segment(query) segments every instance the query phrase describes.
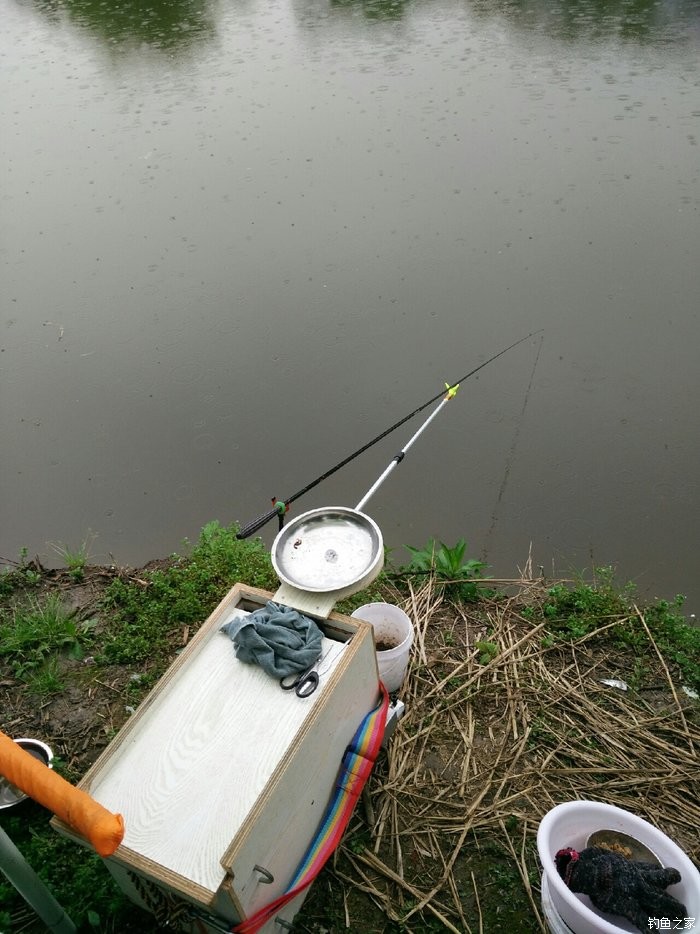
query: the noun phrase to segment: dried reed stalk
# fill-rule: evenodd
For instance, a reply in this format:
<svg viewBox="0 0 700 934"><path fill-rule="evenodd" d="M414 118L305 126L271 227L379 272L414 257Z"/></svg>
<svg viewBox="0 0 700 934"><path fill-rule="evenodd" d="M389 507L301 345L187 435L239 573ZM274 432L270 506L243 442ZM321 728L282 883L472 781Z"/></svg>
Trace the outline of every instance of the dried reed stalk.
<svg viewBox="0 0 700 934"><path fill-rule="evenodd" d="M700 742L700 717L691 715L675 689L672 676L639 610L636 615L649 641L649 657L657 657L662 678L658 690L644 696L601 685L601 678L618 677L630 661L606 646L606 634L622 621L614 619L570 644L543 642L545 624L533 625L523 614L523 608L542 599L548 585L541 579L511 581L513 593L508 598L452 607L431 579L412 586L404 607L415 623L414 647L402 696L407 710L371 783L375 815L373 848L358 854L343 846L347 866L344 881L364 890L407 930L421 931L421 915L430 912L449 932L488 931L485 897L489 883L478 860L472 866L467 841L491 839L503 847L519 877L535 928L544 929L537 888L529 880L537 863L534 842L539 821L555 804L572 799L600 799L637 813L674 837L692 855L700 819L700 777L696 764ZM498 650L482 665L474 644L486 635ZM403 907L404 896L410 896L414 904Z"/></svg>

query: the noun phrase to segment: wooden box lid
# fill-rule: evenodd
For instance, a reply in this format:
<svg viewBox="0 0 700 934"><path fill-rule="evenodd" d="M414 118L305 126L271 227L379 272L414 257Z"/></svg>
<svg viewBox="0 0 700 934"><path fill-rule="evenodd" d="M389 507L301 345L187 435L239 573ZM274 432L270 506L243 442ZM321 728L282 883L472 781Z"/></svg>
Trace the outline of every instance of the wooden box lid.
<svg viewBox="0 0 700 934"><path fill-rule="evenodd" d="M361 621L333 614L324 628L324 656L319 664L320 683L315 693L304 699L281 689L279 683L260 668L237 660L231 639L219 630L231 617L263 605L272 595L236 584L82 781L80 786L107 808L124 815L126 834L115 858L162 880L200 902L211 903L227 874L238 841L251 835L251 820L259 821L269 784L278 786L302 736L308 739L328 699L362 645L365 671L361 712L368 711L367 685L376 684L371 627ZM298 762L293 781L299 782ZM351 714L359 724L359 712ZM338 758L330 767L337 771Z"/></svg>

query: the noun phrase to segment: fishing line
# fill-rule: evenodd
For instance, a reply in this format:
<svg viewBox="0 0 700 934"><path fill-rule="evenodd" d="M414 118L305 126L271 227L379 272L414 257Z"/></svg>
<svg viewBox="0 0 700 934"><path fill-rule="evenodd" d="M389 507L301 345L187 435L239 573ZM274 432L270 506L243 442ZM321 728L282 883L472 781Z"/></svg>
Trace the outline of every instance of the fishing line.
<svg viewBox="0 0 700 934"><path fill-rule="evenodd" d="M509 449L503 477L491 515L491 524L486 534L482 554L482 560L486 560L490 540L495 530L497 522L497 515L508 484L519 439L521 429L533 384L536 370L542 349L544 338L541 336L522 407L519 415L515 433Z"/></svg>
<svg viewBox="0 0 700 934"><path fill-rule="evenodd" d="M418 414L445 395L445 390L443 389L424 403L328 470L291 496L282 501L273 498L273 508L266 513L253 520L237 533L237 539L243 539L253 534L277 515L280 520L280 528L282 523L284 515L292 503L328 478ZM509 351L537 334L541 333L543 329L539 329L516 341L492 356L471 370L458 380L453 383L447 385L448 390L453 389L473 376L482 369Z"/></svg>

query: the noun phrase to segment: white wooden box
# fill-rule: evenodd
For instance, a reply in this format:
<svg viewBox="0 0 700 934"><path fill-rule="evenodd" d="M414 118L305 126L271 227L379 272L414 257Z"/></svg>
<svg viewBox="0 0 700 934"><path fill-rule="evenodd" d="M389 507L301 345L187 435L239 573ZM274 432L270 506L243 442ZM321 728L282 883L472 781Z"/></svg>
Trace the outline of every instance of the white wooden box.
<svg viewBox="0 0 700 934"><path fill-rule="evenodd" d="M244 919L284 892L315 833L334 789L343 753L364 716L378 701L378 676L371 625L334 613L318 622L324 634L324 655L318 667L321 680L315 693L304 699L281 689L279 683L258 667L238 661L231 639L220 632L221 626L235 615L257 609L273 598L271 593L236 584L82 780L79 786L110 810L123 814L126 830L122 846L105 862L125 893L165 919L194 912L233 923ZM287 921L300 909L302 895L278 914ZM273 921L263 930L278 933L283 929ZM65 826L56 821L59 831L73 835ZM214 924L205 930L226 930ZM190 929L202 931L201 922Z"/></svg>

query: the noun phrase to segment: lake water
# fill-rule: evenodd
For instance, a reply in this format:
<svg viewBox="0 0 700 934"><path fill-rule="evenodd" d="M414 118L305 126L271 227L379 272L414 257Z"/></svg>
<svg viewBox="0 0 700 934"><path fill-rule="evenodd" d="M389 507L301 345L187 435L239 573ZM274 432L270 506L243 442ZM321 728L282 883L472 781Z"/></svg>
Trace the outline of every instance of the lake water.
<svg viewBox="0 0 700 934"><path fill-rule="evenodd" d="M0 325L0 555L14 560L22 547L60 564L50 542L77 548L88 536L93 560L135 565L180 549L209 519L246 522L303 486L482 361L531 331L543 332L508 352L465 384L367 506L390 548L466 538L470 555L487 559L492 575L512 578L529 558L548 575L611 564L645 596L687 594L689 614L700 605L699 375L700 317L700 7L697 1L539 0L277 0L169 0L0 0L2 319ZM354 505L421 422L415 419L294 504L294 514L322 505Z"/></svg>

